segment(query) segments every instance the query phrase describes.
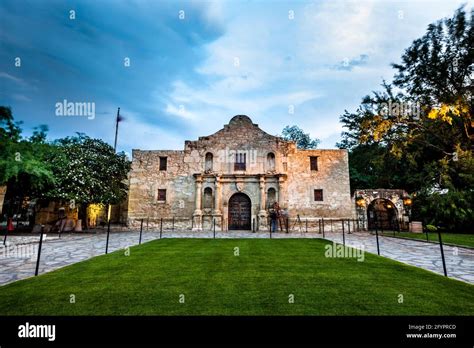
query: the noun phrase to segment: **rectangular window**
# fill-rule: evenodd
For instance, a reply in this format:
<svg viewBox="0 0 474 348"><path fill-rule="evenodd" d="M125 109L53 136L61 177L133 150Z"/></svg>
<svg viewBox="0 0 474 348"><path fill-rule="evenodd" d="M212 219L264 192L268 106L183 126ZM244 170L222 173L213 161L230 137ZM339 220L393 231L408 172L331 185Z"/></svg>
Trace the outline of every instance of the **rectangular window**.
<svg viewBox="0 0 474 348"><path fill-rule="evenodd" d="M159 168L160 171L166 171L167 169L167 157L160 157L160 161Z"/></svg>
<svg viewBox="0 0 474 348"><path fill-rule="evenodd" d="M246 153L238 153L235 155L235 159L234 170L246 170Z"/></svg>
<svg viewBox="0 0 474 348"><path fill-rule="evenodd" d="M314 192L314 201L323 201L323 190L321 189L315 189Z"/></svg>
<svg viewBox="0 0 474 348"><path fill-rule="evenodd" d="M156 200L161 201L166 201L166 189L158 189L158 199Z"/></svg>
<svg viewBox="0 0 474 348"><path fill-rule="evenodd" d="M310 167L311 171L317 171L318 169L318 157L316 156L310 156Z"/></svg>

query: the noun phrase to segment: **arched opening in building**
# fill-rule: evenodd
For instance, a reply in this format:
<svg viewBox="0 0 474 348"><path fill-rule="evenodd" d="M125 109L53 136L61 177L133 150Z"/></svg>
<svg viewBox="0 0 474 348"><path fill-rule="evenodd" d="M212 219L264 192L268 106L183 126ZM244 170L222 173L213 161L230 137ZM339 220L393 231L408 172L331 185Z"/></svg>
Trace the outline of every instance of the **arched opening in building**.
<svg viewBox="0 0 474 348"><path fill-rule="evenodd" d="M205 154L205 171L212 171L213 169L213 154L209 152Z"/></svg>
<svg viewBox="0 0 474 348"><path fill-rule="evenodd" d="M374 228L389 230L394 230L398 229L398 212L393 202L387 199L379 198L372 201L367 208L368 226L369 229L376 229Z"/></svg>
<svg viewBox="0 0 474 348"><path fill-rule="evenodd" d="M251 230L251 200L246 194L242 193L236 193L229 198L228 211L228 225L229 230Z"/></svg>
<svg viewBox="0 0 474 348"><path fill-rule="evenodd" d="M267 170L271 171L275 170L275 157L274 153L271 152L267 154Z"/></svg>
<svg viewBox="0 0 474 348"><path fill-rule="evenodd" d="M213 207L213 199L212 190L210 187L206 187L204 190L203 201L203 208L206 209L212 209Z"/></svg>
<svg viewBox="0 0 474 348"><path fill-rule="evenodd" d="M266 202L267 206L267 209L269 209L273 207L273 205L276 201L276 190L273 188L269 188L267 192Z"/></svg>

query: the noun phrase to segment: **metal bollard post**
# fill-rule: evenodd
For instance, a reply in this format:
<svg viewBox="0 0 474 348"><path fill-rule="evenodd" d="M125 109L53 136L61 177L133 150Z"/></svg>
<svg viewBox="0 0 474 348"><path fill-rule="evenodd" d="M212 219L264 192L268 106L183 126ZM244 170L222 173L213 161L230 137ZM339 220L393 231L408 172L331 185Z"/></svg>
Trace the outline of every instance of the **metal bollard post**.
<svg viewBox="0 0 474 348"><path fill-rule="evenodd" d="M376 235L377 251L378 255L380 256L379 240L378 235L377 222L376 224L376 230L375 228Z"/></svg>
<svg viewBox="0 0 474 348"><path fill-rule="evenodd" d="M343 244L345 247L345 231L344 224L344 220L342 220L342 226L343 240Z"/></svg>
<svg viewBox="0 0 474 348"><path fill-rule="evenodd" d="M172 231L174 232L175 221L175 217L173 215L172 222Z"/></svg>
<svg viewBox="0 0 474 348"><path fill-rule="evenodd" d="M438 234L440 247L442 259L444 274L447 278L447 272L445 260L443 246L441 235L441 234L438 228Z"/></svg>
<svg viewBox="0 0 474 348"><path fill-rule="evenodd" d="M308 231L308 219L306 219L305 224L306 225L305 228L305 233L309 232Z"/></svg>
<svg viewBox="0 0 474 348"><path fill-rule="evenodd" d="M143 223L143 219L141 219L140 233L139 240L139 246L141 243L142 237Z"/></svg>
<svg viewBox="0 0 474 348"><path fill-rule="evenodd" d="M107 234L106 245L106 249L105 254L108 254L108 246L109 242L110 228L110 218L108 222Z"/></svg>
<svg viewBox="0 0 474 348"><path fill-rule="evenodd" d="M216 237L216 228L215 230L216 221L214 217L213 222L213 226L214 240Z"/></svg>
<svg viewBox="0 0 474 348"><path fill-rule="evenodd" d="M39 267L41 251L42 247L43 237L44 229L44 225L42 225L41 228L40 240L38 249L37 264L36 262L35 276L37 276L39 271Z"/></svg>
<svg viewBox="0 0 474 348"><path fill-rule="evenodd" d="M255 217L254 219L253 217L252 222L252 232L255 233L256 229Z"/></svg>
<svg viewBox="0 0 474 348"><path fill-rule="evenodd" d="M286 226L286 233L289 233L289 218L287 217L285 222Z"/></svg>
<svg viewBox="0 0 474 348"><path fill-rule="evenodd" d="M163 218L160 218L160 240L162 237L163 223Z"/></svg>
<svg viewBox="0 0 474 348"><path fill-rule="evenodd" d="M272 239L272 230L271 219L269 218L267 219L268 223L270 236L270 239Z"/></svg>

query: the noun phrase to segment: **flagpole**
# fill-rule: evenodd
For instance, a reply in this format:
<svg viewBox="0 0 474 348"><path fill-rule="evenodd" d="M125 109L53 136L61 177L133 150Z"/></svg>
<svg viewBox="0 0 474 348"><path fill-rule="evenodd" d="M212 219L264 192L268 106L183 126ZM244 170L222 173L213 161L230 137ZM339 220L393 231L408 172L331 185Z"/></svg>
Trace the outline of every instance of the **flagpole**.
<svg viewBox="0 0 474 348"><path fill-rule="evenodd" d="M114 154L116 151L117 141L118 131L119 117L120 107L119 107L117 112L116 123L115 137L114 144Z"/></svg>
<svg viewBox="0 0 474 348"><path fill-rule="evenodd" d="M120 116L119 114L120 112L120 107L119 107L117 112L116 123L115 135L114 144L114 155L116 152L117 141L118 133L118 128ZM109 204L108 207L107 215L107 219L109 223L109 227L110 227L111 209L111 204Z"/></svg>

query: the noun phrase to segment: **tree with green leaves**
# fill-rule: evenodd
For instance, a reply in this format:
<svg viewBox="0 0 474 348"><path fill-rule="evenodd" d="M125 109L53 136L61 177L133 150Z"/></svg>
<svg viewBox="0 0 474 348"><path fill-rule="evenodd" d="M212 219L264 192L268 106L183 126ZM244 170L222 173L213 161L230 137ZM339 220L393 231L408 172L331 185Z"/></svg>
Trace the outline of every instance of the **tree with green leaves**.
<svg viewBox="0 0 474 348"><path fill-rule="evenodd" d="M123 153L116 154L111 146L99 139L93 139L79 132L76 137L69 137L57 140L54 143L58 150L56 154L48 160L54 170L55 184L43 194L44 198L65 200L71 205L78 206L80 215L87 224L86 213L88 205L93 203L112 204L120 203L127 196L127 175L130 169L130 162Z"/></svg>
<svg viewBox="0 0 474 348"><path fill-rule="evenodd" d="M19 211L25 199L37 196L46 187L54 183L54 177L51 166L46 160L54 150L52 146L46 142L46 137L47 127L43 125L36 128L33 134L30 138L23 138L21 135L20 123L15 123L10 107L0 106L0 185L6 185L7 189L3 213L11 216Z"/></svg>
<svg viewBox="0 0 474 348"><path fill-rule="evenodd" d="M393 86L383 81L383 89L363 98L361 105L355 112L346 112L340 117L345 129L338 147L350 149L351 183L359 188L373 188L375 183L385 183L385 188L402 188L426 198L413 201L425 206L413 208L426 220L440 221L440 214L430 213L428 208L430 196L440 207L454 206L469 217L462 221L474 220L471 196L474 188L474 162L472 153L474 137L472 116L474 111L472 102L474 66L474 9L468 14L461 6L452 18L444 19L428 26L426 34L415 41L404 53L400 64L392 64L396 71ZM446 222L446 216L442 224L456 226ZM366 150L368 158L363 157ZM440 202L446 200L445 205Z"/></svg>
<svg viewBox="0 0 474 348"><path fill-rule="evenodd" d="M283 129L282 133L282 137L286 140L294 141L297 145L297 148L302 149L313 149L317 148L317 147L320 142L320 140L316 138L312 139L309 133L305 133L302 129L295 125L291 126L287 126Z"/></svg>
<svg viewBox="0 0 474 348"><path fill-rule="evenodd" d="M87 206L92 203L115 204L120 203L127 195L126 177L130 169L130 162L123 153L116 154L111 146L99 139L93 139L83 134L50 142L46 140L47 126L40 126L35 129L32 136L28 138L22 138L20 125L14 122L10 107L0 107L0 184L7 185L7 196L6 213L11 216L18 211L25 198L64 201L78 206L83 221L87 222L86 216Z"/></svg>

